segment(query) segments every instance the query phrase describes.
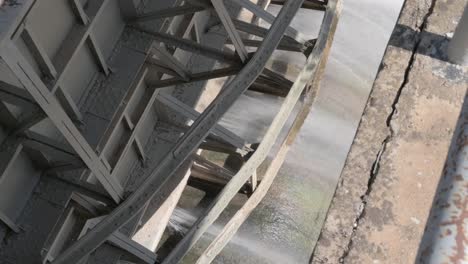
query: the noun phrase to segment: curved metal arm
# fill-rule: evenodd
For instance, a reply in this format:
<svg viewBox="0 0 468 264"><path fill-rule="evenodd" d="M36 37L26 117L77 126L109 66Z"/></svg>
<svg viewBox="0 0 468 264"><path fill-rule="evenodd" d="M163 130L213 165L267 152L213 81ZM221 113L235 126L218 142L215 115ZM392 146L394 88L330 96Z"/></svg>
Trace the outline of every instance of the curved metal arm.
<svg viewBox="0 0 468 264"><path fill-rule="evenodd" d="M260 75L268 60L279 43L286 29L304 1L289 1L282 9L272 25L268 34L265 38L264 43L241 71L226 87L195 122L190 129L172 150L173 156L168 155L155 167L150 171L149 175L141 186L100 223L88 233L63 252L53 263L60 264L76 263L101 245L113 233L133 218L154 195L158 195L172 183L172 176L189 155L195 151L202 141L209 133L211 129L236 100L254 81Z"/></svg>
<svg viewBox="0 0 468 264"><path fill-rule="evenodd" d="M335 1L331 1L330 5L323 22L322 27L316 47L311 55L308 59L304 68L297 78L259 146L253 155L247 162L225 187L211 205L206 213L193 226L183 239L165 260L163 264L173 263L177 263L202 236L211 225L216 220L239 190L263 162L272 148L282 129L292 112L307 84L314 76L323 54L330 47L333 34L337 22L335 14L337 6ZM222 238L218 237L215 241L224 240L214 248L214 243L211 245L207 256L202 256L201 263L207 263L216 256L231 236L235 233L235 229L228 229L234 227L235 222L241 220L245 212L240 211L226 227L226 233L221 233ZM268 184L268 180L263 179L261 185ZM305 118L304 113L301 113L299 118ZM299 121L294 124L298 126L301 122ZM248 201L245 206L250 206Z"/></svg>
<svg viewBox="0 0 468 264"><path fill-rule="evenodd" d="M261 201L268 191L281 167L292 144L305 121L310 111L315 100L320 81L326 62L337 24L341 11L341 0L331 0L329 5L322 24L323 25L314 51L308 59L306 65L293 86L288 96L293 96L297 93L293 89L302 92L308 83L312 81L311 88L307 92L305 100L287 135L283 140L279 149L274 156L275 158L271 161L261 182L253 194L242 207L236 213L198 259L197 264L206 264L211 262L229 242L242 224ZM296 103L282 105L277 118L284 118L280 113L287 110L289 111L294 107ZM281 129L268 131L275 135L276 139L279 135ZM255 158L261 157L253 157L244 165L248 165ZM271 150L272 143L266 142ZM260 159L265 160L266 154ZM233 178L238 177L239 173Z"/></svg>

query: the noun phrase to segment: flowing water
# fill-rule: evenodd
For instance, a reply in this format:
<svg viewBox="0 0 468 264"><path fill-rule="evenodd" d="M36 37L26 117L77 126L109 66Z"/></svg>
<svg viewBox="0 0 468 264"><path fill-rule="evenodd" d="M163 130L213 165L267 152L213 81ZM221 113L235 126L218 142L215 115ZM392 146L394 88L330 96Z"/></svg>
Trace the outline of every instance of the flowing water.
<svg viewBox="0 0 468 264"><path fill-rule="evenodd" d="M266 197L242 226L236 236L212 263L234 264L239 263L271 264L308 263L314 246L317 240L337 183L344 164L387 43L395 24L403 1L399 0L384 0L380 1L364 0L344 1L343 12L317 100L276 179ZM246 92L222 119L221 124L233 132L253 143L260 141L282 102L281 98L250 92ZM242 204L242 201L234 206L228 207L190 254L184 259L184 263L193 263L221 228ZM285 72L292 81L302 67L305 59L299 54L292 55L288 52L276 52L270 64L273 70ZM312 39L317 35L322 16L320 12L302 10L294 19L292 25ZM187 228L194 222L197 215L185 210L177 209L171 219L171 227L180 232L186 232ZM268 8L271 13L277 13L280 7L272 5Z"/></svg>
<svg viewBox="0 0 468 264"><path fill-rule="evenodd" d="M235 254L242 254L248 251L253 252L263 259L273 263L288 263L289 257L283 253L274 250L268 247L263 246L263 244L259 242L257 238L239 231L230 242L231 246L235 246L239 251ZM197 216L194 212L180 208L176 208L169 222L168 227L174 232L184 235L197 220ZM219 223L215 223L207 231L204 238L205 242L208 242L215 238L218 233L222 230L223 226Z"/></svg>

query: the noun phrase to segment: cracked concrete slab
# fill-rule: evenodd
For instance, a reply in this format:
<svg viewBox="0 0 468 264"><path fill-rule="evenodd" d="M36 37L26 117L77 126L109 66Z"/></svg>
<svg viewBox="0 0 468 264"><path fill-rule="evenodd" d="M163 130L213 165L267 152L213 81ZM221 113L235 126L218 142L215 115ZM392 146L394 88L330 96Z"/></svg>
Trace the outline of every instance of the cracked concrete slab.
<svg viewBox="0 0 468 264"><path fill-rule="evenodd" d="M467 1L461 0L435 0L431 1L415 0L406 2L383 61L353 146L349 155L311 263L410 263L414 262L435 191L439 180L465 93L468 80L467 69L446 62L446 48L449 41L447 37L455 28Z"/></svg>

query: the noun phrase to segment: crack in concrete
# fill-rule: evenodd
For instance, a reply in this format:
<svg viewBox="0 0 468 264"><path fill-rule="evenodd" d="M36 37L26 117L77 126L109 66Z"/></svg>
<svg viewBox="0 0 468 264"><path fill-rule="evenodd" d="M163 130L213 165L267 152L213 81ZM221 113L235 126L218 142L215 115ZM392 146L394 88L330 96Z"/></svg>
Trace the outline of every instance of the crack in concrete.
<svg viewBox="0 0 468 264"><path fill-rule="evenodd" d="M369 196L371 194L374 184L379 172L381 159L387 148L387 146L393 139L395 131L392 125L392 121L397 111L397 106L403 91L409 82L409 77L415 61L417 53L423 39L422 33L426 29L429 17L433 14L435 6L436 0L431 0L429 8L427 12L424 16L416 34L415 39L414 46L411 52L411 56L405 69L405 73L401 84L397 91L397 93L392 104L392 110L385 121L389 132L386 138L382 141L381 146L372 165L365 194L360 197L361 203L358 214L353 223L353 229L348 244L339 259L339 263L344 263L350 252L353 246L353 241L356 235L356 233L361 221L365 214Z"/></svg>

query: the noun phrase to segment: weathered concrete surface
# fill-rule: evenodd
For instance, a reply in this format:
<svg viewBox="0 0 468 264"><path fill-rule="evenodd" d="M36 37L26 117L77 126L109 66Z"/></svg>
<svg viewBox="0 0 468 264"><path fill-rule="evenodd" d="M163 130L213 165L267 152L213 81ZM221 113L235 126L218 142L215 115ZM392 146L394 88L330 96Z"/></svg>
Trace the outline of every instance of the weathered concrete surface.
<svg viewBox="0 0 468 264"><path fill-rule="evenodd" d="M385 56L354 143L350 153L313 257L311 263L414 263L435 192L439 180L468 83L468 69L446 62L447 37L454 30L467 0L407 0Z"/></svg>

